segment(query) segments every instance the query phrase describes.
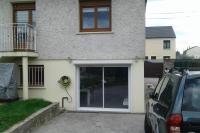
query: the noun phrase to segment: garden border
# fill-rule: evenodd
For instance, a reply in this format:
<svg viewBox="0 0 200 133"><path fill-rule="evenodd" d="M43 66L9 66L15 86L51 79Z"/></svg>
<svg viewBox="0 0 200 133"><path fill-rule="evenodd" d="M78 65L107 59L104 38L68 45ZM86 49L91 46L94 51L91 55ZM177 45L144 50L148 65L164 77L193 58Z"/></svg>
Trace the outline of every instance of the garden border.
<svg viewBox="0 0 200 133"><path fill-rule="evenodd" d="M48 106L34 113L30 116L28 117L24 120L16 124L9 129L4 132L6 133L29 133L35 128L40 126L51 119L60 114L61 112L59 105L59 103L53 103Z"/></svg>

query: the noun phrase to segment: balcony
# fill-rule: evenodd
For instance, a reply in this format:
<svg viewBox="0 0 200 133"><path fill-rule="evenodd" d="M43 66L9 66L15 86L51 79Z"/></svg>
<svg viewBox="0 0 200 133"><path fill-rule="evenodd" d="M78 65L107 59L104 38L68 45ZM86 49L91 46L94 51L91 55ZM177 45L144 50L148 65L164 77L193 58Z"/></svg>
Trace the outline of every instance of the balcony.
<svg viewBox="0 0 200 133"><path fill-rule="evenodd" d="M28 56L37 57L38 56L36 52L36 32L34 28L30 25L28 24L18 23L16 24L0 24L0 57L9 57L24 56Z"/></svg>

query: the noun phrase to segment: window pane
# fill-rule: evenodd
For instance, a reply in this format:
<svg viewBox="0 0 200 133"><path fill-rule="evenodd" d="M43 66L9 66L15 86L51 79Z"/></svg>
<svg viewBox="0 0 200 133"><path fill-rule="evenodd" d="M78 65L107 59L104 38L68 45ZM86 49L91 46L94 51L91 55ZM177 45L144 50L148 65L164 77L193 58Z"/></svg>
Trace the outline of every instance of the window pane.
<svg viewBox="0 0 200 133"><path fill-rule="evenodd" d="M156 56L151 56L152 61L153 60L156 60Z"/></svg>
<svg viewBox="0 0 200 133"><path fill-rule="evenodd" d="M170 56L164 56L163 59L170 59Z"/></svg>
<svg viewBox="0 0 200 133"><path fill-rule="evenodd" d="M80 70L80 107L103 107L103 96L102 77L102 68L100 67L81 67Z"/></svg>
<svg viewBox="0 0 200 133"><path fill-rule="evenodd" d="M28 85L34 87L40 87L44 86L44 66L42 65L29 65L28 68ZM23 81L23 79L22 66L19 66L20 74L20 80L19 82L22 87Z"/></svg>
<svg viewBox="0 0 200 133"><path fill-rule="evenodd" d="M173 98L175 94L176 89L179 82L179 78L177 77L170 77L172 78L167 77L165 81L163 83L162 89L160 94L160 98L159 101L164 104L168 106L170 106Z"/></svg>
<svg viewBox="0 0 200 133"><path fill-rule="evenodd" d="M28 11L17 11L16 14L16 23L28 23L29 18Z"/></svg>
<svg viewBox="0 0 200 133"><path fill-rule="evenodd" d="M97 8L98 15L97 19L97 23L99 24L97 24L98 28L109 28L110 26L109 17L110 19L110 8L108 7L99 7L101 8Z"/></svg>
<svg viewBox="0 0 200 133"><path fill-rule="evenodd" d="M168 83L169 79L169 77L165 77L165 79L164 79L160 89L159 96L159 100L160 98L160 97L165 89Z"/></svg>
<svg viewBox="0 0 200 133"><path fill-rule="evenodd" d="M155 92L156 95L158 95L160 91L162 85L165 78L164 76L159 82L156 87Z"/></svg>
<svg viewBox="0 0 200 133"><path fill-rule="evenodd" d="M83 10L83 14L82 18L83 16L82 20L83 18L83 23L82 28L85 29L90 29L94 28L94 12L95 12L94 8L83 8L82 12Z"/></svg>
<svg viewBox="0 0 200 133"><path fill-rule="evenodd" d="M183 105L182 109L185 111L198 111L199 113L200 109L200 101L199 103L200 99L200 76L196 78L187 79L185 86L184 95L183 101Z"/></svg>
<svg viewBox="0 0 200 133"><path fill-rule="evenodd" d="M128 108L128 68L126 67L105 67L104 70L104 106L106 108Z"/></svg>
<svg viewBox="0 0 200 133"><path fill-rule="evenodd" d="M32 24L34 28L36 25L36 11L33 10L32 13Z"/></svg>
<svg viewBox="0 0 200 133"><path fill-rule="evenodd" d="M166 49L170 49L170 40L164 40L164 43L163 48Z"/></svg>

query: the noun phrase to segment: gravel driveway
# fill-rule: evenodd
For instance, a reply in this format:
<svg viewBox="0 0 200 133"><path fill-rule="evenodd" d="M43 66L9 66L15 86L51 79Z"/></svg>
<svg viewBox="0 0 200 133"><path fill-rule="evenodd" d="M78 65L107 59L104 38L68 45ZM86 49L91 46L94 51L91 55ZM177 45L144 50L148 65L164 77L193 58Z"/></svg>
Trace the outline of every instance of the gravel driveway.
<svg viewBox="0 0 200 133"><path fill-rule="evenodd" d="M128 114L108 113L69 113L65 112L54 119L48 122L37 129L34 130L33 133L144 133L143 123L144 119L144 115L136 114Z"/></svg>

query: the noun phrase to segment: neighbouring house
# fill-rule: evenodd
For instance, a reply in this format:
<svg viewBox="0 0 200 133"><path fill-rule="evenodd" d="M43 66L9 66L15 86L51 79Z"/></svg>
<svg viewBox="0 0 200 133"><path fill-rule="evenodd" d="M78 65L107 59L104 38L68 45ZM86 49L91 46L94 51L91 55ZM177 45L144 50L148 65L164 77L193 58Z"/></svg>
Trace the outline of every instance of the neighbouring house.
<svg viewBox="0 0 200 133"><path fill-rule="evenodd" d="M68 110L79 111L111 111L139 113L144 112L144 68L145 46L145 0L53 0L0 0L0 56L2 62L12 63L16 63L18 67L18 78L19 94L23 99L34 98L43 98L50 101L62 103L62 97L69 97L66 91L58 82L62 76L67 76L71 81L71 85L67 89L72 98L69 103L65 101L64 105Z"/></svg>
<svg viewBox="0 0 200 133"><path fill-rule="evenodd" d="M176 36L172 26L158 26L154 27L146 27L146 35L145 52L145 59L152 60L156 60L171 59L175 59L176 57Z"/></svg>
<svg viewBox="0 0 200 133"><path fill-rule="evenodd" d="M183 52L183 55L194 58L195 59L200 59L200 47L199 46L195 46L190 48L189 48Z"/></svg>

